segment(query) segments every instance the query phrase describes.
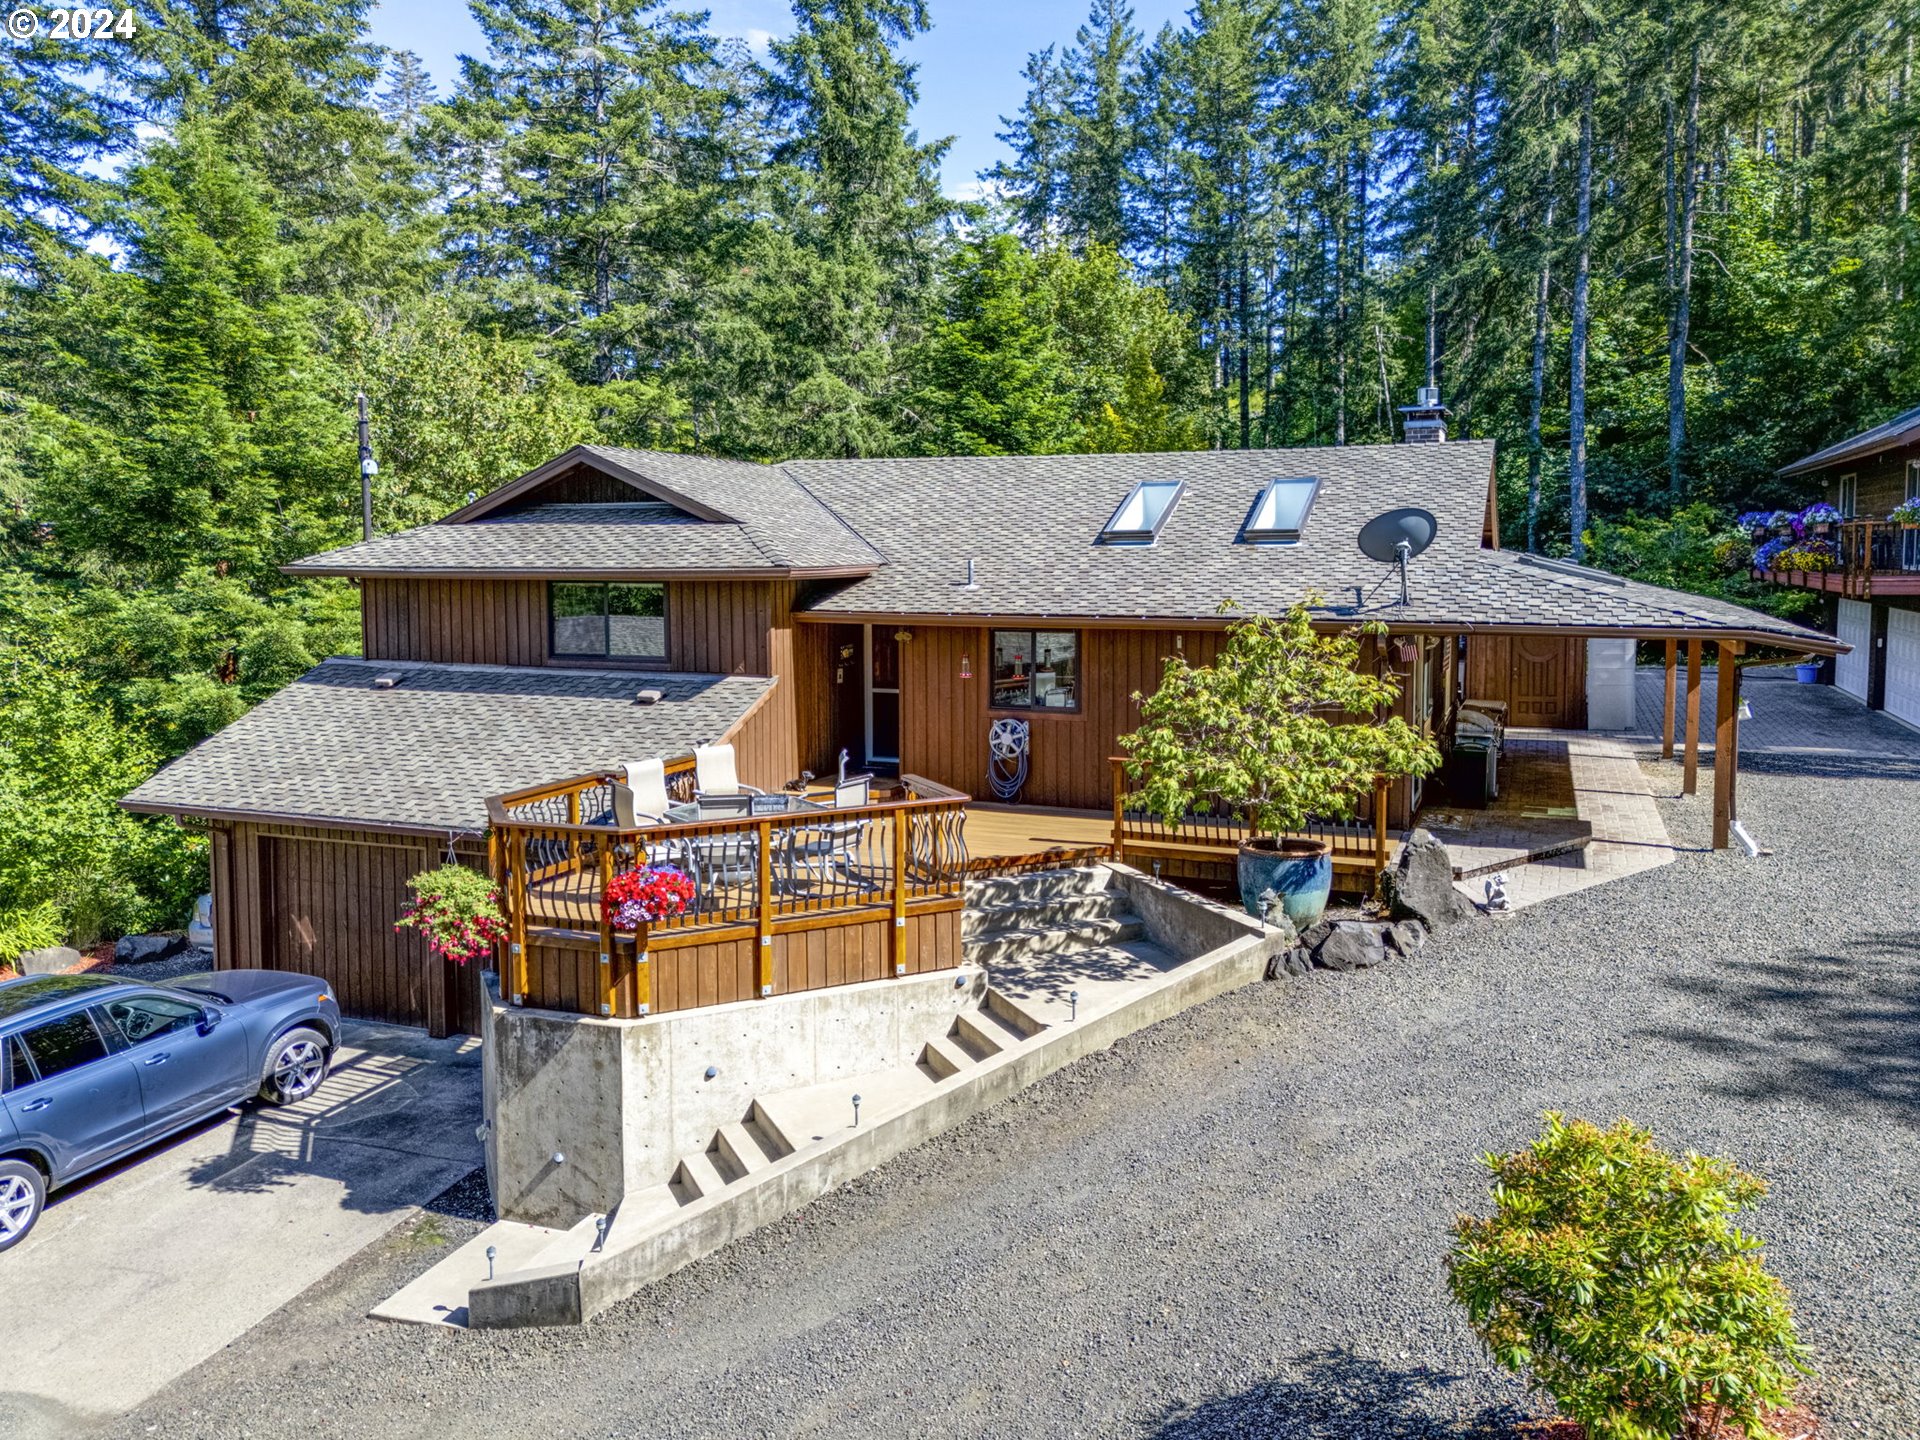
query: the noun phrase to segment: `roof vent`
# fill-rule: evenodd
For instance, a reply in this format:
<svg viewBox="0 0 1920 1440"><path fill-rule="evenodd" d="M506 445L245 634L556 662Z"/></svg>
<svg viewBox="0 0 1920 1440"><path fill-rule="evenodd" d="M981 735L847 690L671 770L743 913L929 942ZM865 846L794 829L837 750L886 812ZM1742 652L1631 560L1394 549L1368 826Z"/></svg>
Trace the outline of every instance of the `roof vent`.
<svg viewBox="0 0 1920 1440"><path fill-rule="evenodd" d="M663 698L663 692L656 688L642 688L634 694L634 704L642 706L649 706L659 703Z"/></svg>
<svg viewBox="0 0 1920 1440"><path fill-rule="evenodd" d="M1528 552L1515 555L1516 563L1587 581L1624 589L1628 581L1624 577L1571 561L1548 557Z"/></svg>
<svg viewBox="0 0 1920 1440"><path fill-rule="evenodd" d="M375 676L372 682L372 688L378 690L390 690L401 684L405 677L403 672L384 672Z"/></svg>

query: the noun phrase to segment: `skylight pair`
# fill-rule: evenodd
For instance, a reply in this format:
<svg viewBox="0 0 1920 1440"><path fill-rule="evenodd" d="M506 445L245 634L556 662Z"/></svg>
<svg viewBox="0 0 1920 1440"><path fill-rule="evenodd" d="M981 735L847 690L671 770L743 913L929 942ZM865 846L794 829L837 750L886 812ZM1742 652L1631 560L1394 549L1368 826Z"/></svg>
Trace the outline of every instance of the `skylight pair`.
<svg viewBox="0 0 1920 1440"><path fill-rule="evenodd" d="M1239 543L1256 544L1298 542L1318 488L1317 477L1275 479L1261 489L1237 536ZM1137 483L1113 514L1099 536L1099 543L1113 545L1148 545L1154 542L1184 487L1184 481L1152 480Z"/></svg>

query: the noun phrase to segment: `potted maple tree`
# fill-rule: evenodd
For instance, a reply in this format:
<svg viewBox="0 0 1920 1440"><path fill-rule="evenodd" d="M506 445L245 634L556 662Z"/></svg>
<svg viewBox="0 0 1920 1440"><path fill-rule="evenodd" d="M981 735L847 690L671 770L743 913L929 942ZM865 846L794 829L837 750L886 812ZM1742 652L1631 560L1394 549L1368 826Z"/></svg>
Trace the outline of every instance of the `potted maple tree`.
<svg viewBox="0 0 1920 1440"><path fill-rule="evenodd" d="M1311 924L1323 910L1331 888L1331 856L1327 843L1296 836L1312 820L1349 820L1379 779L1428 773L1441 762L1433 741L1398 717L1382 718L1400 694L1396 676L1361 667L1362 638L1386 633L1378 623L1331 633L1315 630L1308 600L1281 615L1251 617L1230 626L1226 645L1210 665L1194 666L1178 655L1169 658L1160 688L1150 697L1134 696L1143 716L1139 729L1121 739L1135 803L1176 829L1185 817L1213 808L1246 815L1253 834L1239 848L1237 868L1240 894L1248 913L1260 916L1262 894L1275 893L1296 926Z"/></svg>

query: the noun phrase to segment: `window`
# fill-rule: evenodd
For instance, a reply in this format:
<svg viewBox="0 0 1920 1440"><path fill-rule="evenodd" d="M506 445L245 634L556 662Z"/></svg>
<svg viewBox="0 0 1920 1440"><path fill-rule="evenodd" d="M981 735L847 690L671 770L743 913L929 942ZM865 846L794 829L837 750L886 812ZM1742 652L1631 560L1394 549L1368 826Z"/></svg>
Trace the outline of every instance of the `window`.
<svg viewBox="0 0 1920 1440"><path fill-rule="evenodd" d="M22 1032L21 1039L39 1079L43 1080L106 1057L107 1049L90 1015L82 1011Z"/></svg>
<svg viewBox="0 0 1920 1440"><path fill-rule="evenodd" d="M1294 543L1300 539L1319 485L1316 477L1278 479L1271 481L1256 499L1243 525L1239 538L1241 543Z"/></svg>
<svg viewBox="0 0 1920 1440"><path fill-rule="evenodd" d="M154 996L141 996L136 998L110 1001L104 1008L131 1047L155 1038L188 1030L197 1026L201 1018L201 1007L185 1002Z"/></svg>
<svg viewBox="0 0 1920 1440"><path fill-rule="evenodd" d="M23 1045L17 1036L6 1037L4 1059L6 1068L5 1089L18 1089L34 1082L35 1077Z"/></svg>
<svg viewBox="0 0 1920 1440"><path fill-rule="evenodd" d="M1100 544L1151 544L1159 532L1181 491L1182 483L1173 481L1147 481L1136 485L1113 514L1100 534Z"/></svg>
<svg viewBox="0 0 1920 1440"><path fill-rule="evenodd" d="M1065 631L994 630L991 639L993 708L1078 708L1078 633Z"/></svg>
<svg viewBox="0 0 1920 1440"><path fill-rule="evenodd" d="M607 658L664 661L667 657L665 587L659 584L592 584L554 583L550 587L551 651L555 657Z"/></svg>
<svg viewBox="0 0 1920 1440"><path fill-rule="evenodd" d="M1847 474L1839 477L1836 507L1844 518L1852 518L1857 512L1857 474Z"/></svg>

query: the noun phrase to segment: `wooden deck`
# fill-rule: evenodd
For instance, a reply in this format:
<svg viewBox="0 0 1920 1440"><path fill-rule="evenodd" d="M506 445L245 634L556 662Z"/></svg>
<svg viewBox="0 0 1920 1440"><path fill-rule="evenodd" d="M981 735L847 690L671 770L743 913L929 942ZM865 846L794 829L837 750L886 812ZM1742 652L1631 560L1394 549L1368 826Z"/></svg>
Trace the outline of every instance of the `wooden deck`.
<svg viewBox="0 0 1920 1440"><path fill-rule="evenodd" d="M970 870L991 872L1067 864L1081 864L1111 857L1112 815L1107 811L985 804L974 801L965 809L964 832Z"/></svg>

